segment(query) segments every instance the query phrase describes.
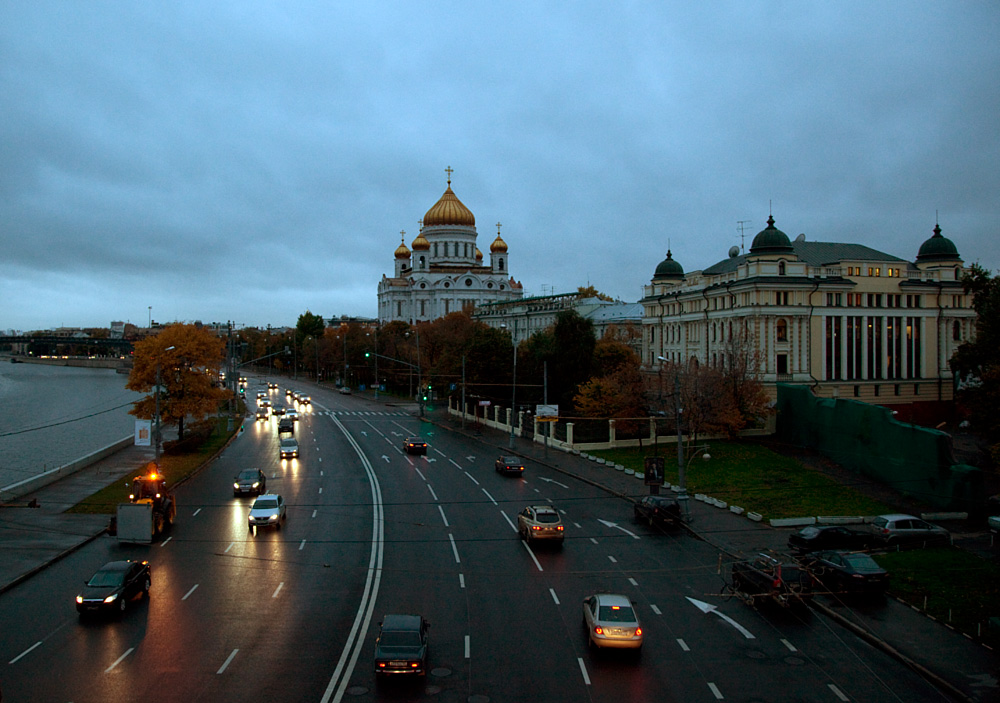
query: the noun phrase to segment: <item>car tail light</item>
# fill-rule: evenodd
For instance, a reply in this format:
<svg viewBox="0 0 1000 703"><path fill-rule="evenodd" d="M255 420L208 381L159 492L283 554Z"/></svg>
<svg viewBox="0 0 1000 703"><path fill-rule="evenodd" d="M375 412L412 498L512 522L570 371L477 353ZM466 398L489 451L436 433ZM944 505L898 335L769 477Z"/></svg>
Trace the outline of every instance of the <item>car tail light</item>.
<svg viewBox="0 0 1000 703"><path fill-rule="evenodd" d="M378 662L379 669L380 668L385 668L386 664L385 662Z"/></svg>
<svg viewBox="0 0 1000 703"><path fill-rule="evenodd" d="M561 525L557 526L557 528L558 531L563 531L564 529L565 528Z"/></svg>
<svg viewBox="0 0 1000 703"><path fill-rule="evenodd" d="M635 636L642 636L643 632L641 627L637 627L635 632Z"/></svg>
<svg viewBox="0 0 1000 703"><path fill-rule="evenodd" d="M419 662L411 662L410 665L411 668L418 668L419 666Z"/></svg>

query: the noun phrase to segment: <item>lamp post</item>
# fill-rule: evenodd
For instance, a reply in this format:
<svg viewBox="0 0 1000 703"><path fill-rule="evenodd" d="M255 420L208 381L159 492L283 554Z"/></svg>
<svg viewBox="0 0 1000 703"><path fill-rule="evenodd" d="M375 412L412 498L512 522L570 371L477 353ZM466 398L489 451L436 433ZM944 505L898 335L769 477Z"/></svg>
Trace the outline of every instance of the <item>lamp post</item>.
<svg viewBox="0 0 1000 703"><path fill-rule="evenodd" d="M516 416L516 380L517 358L517 348L518 342L516 332L516 319L514 319L511 334L513 349L512 395L511 408L509 436L509 448L514 449L514 424ZM506 329L506 323L501 323L501 328Z"/></svg>
<svg viewBox="0 0 1000 703"><path fill-rule="evenodd" d="M161 388L160 389L161 379L161 361L158 357L156 369L155 409L155 448L154 453L156 466L159 467L161 451L161 426L160 405L159 401ZM163 353L174 350L175 346L172 345L164 349Z"/></svg>

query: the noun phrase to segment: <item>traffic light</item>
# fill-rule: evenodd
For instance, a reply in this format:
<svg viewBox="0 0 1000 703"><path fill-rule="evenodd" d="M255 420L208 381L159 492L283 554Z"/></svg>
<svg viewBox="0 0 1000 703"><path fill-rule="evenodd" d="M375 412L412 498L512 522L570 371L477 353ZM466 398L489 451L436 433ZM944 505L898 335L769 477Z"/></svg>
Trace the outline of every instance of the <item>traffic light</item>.
<svg viewBox="0 0 1000 703"><path fill-rule="evenodd" d="M371 355L369 351L368 353L366 350L365 355L366 358L370 358Z"/></svg>

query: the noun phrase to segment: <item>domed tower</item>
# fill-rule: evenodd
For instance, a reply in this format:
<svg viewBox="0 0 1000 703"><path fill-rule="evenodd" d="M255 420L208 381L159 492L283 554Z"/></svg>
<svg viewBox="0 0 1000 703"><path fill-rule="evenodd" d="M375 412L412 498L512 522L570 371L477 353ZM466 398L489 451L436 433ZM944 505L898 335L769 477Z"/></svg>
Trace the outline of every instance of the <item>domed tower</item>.
<svg viewBox="0 0 1000 703"><path fill-rule="evenodd" d="M786 234L774 226L775 220L770 214L767 221L768 226L753 238L749 254L751 256L774 255L793 255L794 251L790 240Z"/></svg>
<svg viewBox="0 0 1000 703"><path fill-rule="evenodd" d="M492 272L502 274L506 273L508 269L507 264L508 247L506 243L500 236L500 231L501 223L497 222L497 236L490 246L491 257L490 258Z"/></svg>
<svg viewBox="0 0 1000 703"><path fill-rule="evenodd" d="M413 270L418 271L427 271L429 267L428 257L428 253L430 249L430 244L423 234L423 227L421 231L411 244L413 251Z"/></svg>
<svg viewBox="0 0 1000 703"><path fill-rule="evenodd" d="M475 266L476 262L475 257L477 232L475 226L475 216L459 199L451 188L451 170L450 166L446 171L448 175L446 190L439 199L424 215L421 233L429 244L429 261L434 264Z"/></svg>
<svg viewBox="0 0 1000 703"><path fill-rule="evenodd" d="M657 265L652 279L654 283L664 283L668 284L683 281L684 277L684 271L682 265L673 259L669 248L665 259Z"/></svg>
<svg viewBox="0 0 1000 703"><path fill-rule="evenodd" d="M404 243L405 231L401 231L401 242L394 252L395 264L395 276L400 277L405 269L410 267L410 259L411 253Z"/></svg>
<svg viewBox="0 0 1000 703"><path fill-rule="evenodd" d="M943 236L940 226L936 223L932 236L921 244L916 259L916 266L920 271L937 270L954 270L954 280L962 280L963 262L955 245L950 239Z"/></svg>

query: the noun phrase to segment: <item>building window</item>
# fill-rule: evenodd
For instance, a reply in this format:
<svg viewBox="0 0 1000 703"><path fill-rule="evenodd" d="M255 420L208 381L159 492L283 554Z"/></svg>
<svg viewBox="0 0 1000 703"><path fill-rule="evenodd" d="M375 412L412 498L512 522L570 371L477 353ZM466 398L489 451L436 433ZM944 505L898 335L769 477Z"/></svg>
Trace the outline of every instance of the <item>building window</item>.
<svg viewBox="0 0 1000 703"><path fill-rule="evenodd" d="M505 290L505 286L506 285L502 284L499 286L499 290Z"/></svg>
<svg viewBox="0 0 1000 703"><path fill-rule="evenodd" d="M860 397L860 386L856 385L853 388L853 393L854 397Z"/></svg>
<svg viewBox="0 0 1000 703"><path fill-rule="evenodd" d="M786 271L786 266L784 261L779 261L778 270L779 275L785 275Z"/></svg>
<svg viewBox="0 0 1000 703"><path fill-rule="evenodd" d="M421 299L420 304L420 313L421 317L425 316L426 314L426 301Z"/></svg>
<svg viewBox="0 0 1000 703"><path fill-rule="evenodd" d="M778 354L776 358L776 373L780 375L788 374L788 358L786 354Z"/></svg>
<svg viewBox="0 0 1000 703"><path fill-rule="evenodd" d="M913 388L913 395L919 395L919 385L914 383Z"/></svg>
<svg viewBox="0 0 1000 703"><path fill-rule="evenodd" d="M836 306L838 307L842 305L842 294L838 293L827 293L827 306Z"/></svg>
<svg viewBox="0 0 1000 703"><path fill-rule="evenodd" d="M894 395L899 396L901 391L901 389L900 384L895 384L894 387Z"/></svg>
<svg viewBox="0 0 1000 703"><path fill-rule="evenodd" d="M444 288L449 288L450 286L450 282L445 282L444 284Z"/></svg>
<svg viewBox="0 0 1000 703"><path fill-rule="evenodd" d="M425 258L426 257L422 256L419 259L419 265L422 270L425 266Z"/></svg>
<svg viewBox="0 0 1000 703"><path fill-rule="evenodd" d="M776 324L776 334L778 342L787 342L788 338L787 321L783 319L779 319Z"/></svg>
<svg viewBox="0 0 1000 703"><path fill-rule="evenodd" d="M426 289L426 283L421 283L420 286L421 289Z"/></svg>
<svg viewBox="0 0 1000 703"><path fill-rule="evenodd" d="M493 284L494 283L490 282L486 284L488 289L492 289L493 288Z"/></svg>
<svg viewBox="0 0 1000 703"><path fill-rule="evenodd" d="M775 291L776 301L775 305L788 305L789 297L789 293L786 291Z"/></svg>
<svg viewBox="0 0 1000 703"><path fill-rule="evenodd" d="M874 396L878 397L880 394L880 386L876 384L873 387Z"/></svg>
<svg viewBox="0 0 1000 703"><path fill-rule="evenodd" d="M953 341L961 341L961 327L959 321L954 321L953 326L952 335Z"/></svg>
<svg viewBox="0 0 1000 703"><path fill-rule="evenodd" d="M498 270L503 272L504 268L504 261L501 257L498 262Z"/></svg>
<svg viewBox="0 0 1000 703"><path fill-rule="evenodd" d="M471 287L473 282L472 281L471 279L467 279L465 280L465 284L467 287Z"/></svg>
<svg viewBox="0 0 1000 703"><path fill-rule="evenodd" d="M881 294L876 294L868 293L867 298L868 307L878 308L882 306L882 298Z"/></svg>

